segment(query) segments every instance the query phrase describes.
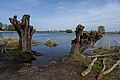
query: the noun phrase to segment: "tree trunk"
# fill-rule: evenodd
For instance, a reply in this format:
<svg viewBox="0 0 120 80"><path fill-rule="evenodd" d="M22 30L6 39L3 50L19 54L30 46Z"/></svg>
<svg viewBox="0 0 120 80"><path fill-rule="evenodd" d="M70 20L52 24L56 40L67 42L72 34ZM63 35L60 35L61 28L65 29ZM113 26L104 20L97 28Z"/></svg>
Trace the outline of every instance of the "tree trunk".
<svg viewBox="0 0 120 80"><path fill-rule="evenodd" d="M80 24L76 27L76 29L75 34L76 32L76 38L72 41L71 45L72 44L70 52L70 54L79 53L81 53L86 49L90 47L94 47L93 46L101 37L102 39L102 37L101 33L100 33L96 31L87 32L83 32L83 30L85 27Z"/></svg>
<svg viewBox="0 0 120 80"><path fill-rule="evenodd" d="M30 19L29 21L30 15L23 15L23 19L22 17L21 21L17 21L17 16L12 17L14 18L9 18L10 21L12 25L13 25L17 32L19 36L19 47L22 51L23 52L31 52L31 44L32 36L35 31L36 30L32 28L34 27L29 24Z"/></svg>

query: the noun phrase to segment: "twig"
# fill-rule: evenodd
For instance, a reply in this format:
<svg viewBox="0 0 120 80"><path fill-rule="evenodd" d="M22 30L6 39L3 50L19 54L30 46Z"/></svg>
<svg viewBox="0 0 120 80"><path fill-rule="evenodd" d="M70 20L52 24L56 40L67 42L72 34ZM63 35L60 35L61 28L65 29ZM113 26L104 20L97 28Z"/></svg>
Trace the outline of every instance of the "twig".
<svg viewBox="0 0 120 80"><path fill-rule="evenodd" d="M120 60L118 60L115 64L111 65L113 66L111 67L110 68L103 71L99 73L98 77L97 75L97 80L101 80L103 75L110 73L116 66L120 64Z"/></svg>
<svg viewBox="0 0 120 80"><path fill-rule="evenodd" d="M103 67L101 71L102 72L106 69L106 65L105 64L106 58L104 58L103 61Z"/></svg>
<svg viewBox="0 0 120 80"><path fill-rule="evenodd" d="M101 80L99 78L101 78L102 77L101 74L103 74L103 72L105 71L106 68L105 61L106 61L106 58L103 59L103 67L99 74L97 75L97 80ZM100 77L98 78L98 77Z"/></svg>
<svg viewBox="0 0 120 80"><path fill-rule="evenodd" d="M106 54L102 55L98 55L88 56L88 58L100 57L102 57L113 56L119 54L120 54L119 51L118 53Z"/></svg>
<svg viewBox="0 0 120 80"><path fill-rule="evenodd" d="M80 74L83 76L85 76L91 71L92 67L97 59L97 58L98 57L94 58L92 62L89 64L87 69Z"/></svg>

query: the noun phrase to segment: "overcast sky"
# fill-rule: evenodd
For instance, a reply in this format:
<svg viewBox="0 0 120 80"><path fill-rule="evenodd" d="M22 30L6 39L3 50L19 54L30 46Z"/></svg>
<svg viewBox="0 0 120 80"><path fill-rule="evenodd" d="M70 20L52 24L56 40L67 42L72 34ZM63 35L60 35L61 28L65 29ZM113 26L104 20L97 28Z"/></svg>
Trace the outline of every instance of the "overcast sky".
<svg viewBox="0 0 120 80"><path fill-rule="evenodd" d="M73 31L78 24L82 24L86 26L86 29L84 30L93 30L97 29L98 26L101 25L105 26L106 31L120 31L120 0L0 0L0 22L10 24L8 20L8 18L13 16L16 15L17 15L19 20L20 20L23 14L30 14L31 16L31 25L32 25L38 30L58 30L69 29L73 29Z"/></svg>

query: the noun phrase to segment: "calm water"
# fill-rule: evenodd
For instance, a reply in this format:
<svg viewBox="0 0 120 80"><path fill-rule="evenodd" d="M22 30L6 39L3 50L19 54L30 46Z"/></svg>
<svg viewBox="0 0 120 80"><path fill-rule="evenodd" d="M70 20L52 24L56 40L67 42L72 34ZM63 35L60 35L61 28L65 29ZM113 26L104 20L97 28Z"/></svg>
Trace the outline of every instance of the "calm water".
<svg viewBox="0 0 120 80"><path fill-rule="evenodd" d="M32 49L39 52L44 53L44 56L41 56L36 59L38 60L33 61L33 65L39 65L49 63L51 61L58 60L59 58L60 57L68 54L71 46L71 39L72 41L75 37L75 34L74 33L70 33L56 32L36 32L33 36L33 40L35 40L41 43L42 43L46 40L50 39L54 41L58 44L56 47L49 47L45 46L42 44L41 44L37 46L32 46ZM104 34L102 39L98 41L95 45L95 47L99 47L104 44L104 46L108 47L106 46L109 46L107 45L114 46L116 45L114 41L115 40L119 42L120 42L120 34ZM9 37L14 37L18 38L18 36L16 32L2 32L1 34L0 32L0 37L11 36Z"/></svg>

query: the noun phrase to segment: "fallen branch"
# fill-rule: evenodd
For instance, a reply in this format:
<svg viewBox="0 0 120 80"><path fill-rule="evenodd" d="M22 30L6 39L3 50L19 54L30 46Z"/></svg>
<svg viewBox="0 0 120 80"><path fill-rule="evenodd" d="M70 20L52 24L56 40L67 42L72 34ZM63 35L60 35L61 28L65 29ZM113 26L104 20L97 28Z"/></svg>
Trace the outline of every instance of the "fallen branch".
<svg viewBox="0 0 120 80"><path fill-rule="evenodd" d="M97 75L97 80L100 80L98 77L102 78L100 77L102 77L101 74L103 74L104 70L105 72L106 67L105 63L106 59L105 57L103 60L103 67L100 73Z"/></svg>
<svg viewBox="0 0 120 80"><path fill-rule="evenodd" d="M106 65L105 64L106 58L104 58L103 61L103 67L101 71L102 72L106 69Z"/></svg>
<svg viewBox="0 0 120 80"><path fill-rule="evenodd" d="M95 57L97 58L94 58L92 62L89 64L87 69L81 73L82 76L86 76L91 70L93 65L94 65L95 61L99 58Z"/></svg>
<svg viewBox="0 0 120 80"><path fill-rule="evenodd" d="M100 57L102 57L113 56L119 54L120 54L119 51L118 53L106 54L102 55L98 55L88 56L88 58Z"/></svg>
<svg viewBox="0 0 120 80"><path fill-rule="evenodd" d="M113 65L113 66L108 69L105 70L99 73L99 75L98 75L96 80L101 80L103 75L110 73L114 68L120 64L120 60L119 60L114 64ZM104 66L103 68L105 68L105 63Z"/></svg>

